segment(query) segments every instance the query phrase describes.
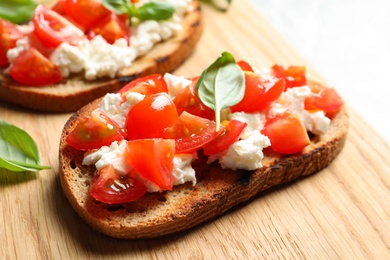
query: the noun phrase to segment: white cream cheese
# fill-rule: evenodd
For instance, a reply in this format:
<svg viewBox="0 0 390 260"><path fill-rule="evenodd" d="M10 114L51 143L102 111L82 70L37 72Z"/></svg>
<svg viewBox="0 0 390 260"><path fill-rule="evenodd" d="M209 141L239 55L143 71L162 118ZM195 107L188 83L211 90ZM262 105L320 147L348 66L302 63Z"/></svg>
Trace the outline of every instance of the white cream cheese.
<svg viewBox="0 0 390 260"><path fill-rule="evenodd" d="M164 75L164 79L167 85L169 94L171 98L173 98L177 96L181 90L188 86L192 83L192 81L182 76L176 76L172 74L168 73L165 73Z"/></svg>
<svg viewBox="0 0 390 260"><path fill-rule="evenodd" d="M252 132L256 130L259 131L263 129L266 119L265 114L263 113L252 113L238 112L234 112L236 113L231 113L228 117L229 120L235 120L247 123L247 125L244 131L241 135L241 138L244 139L248 138L252 133Z"/></svg>
<svg viewBox="0 0 390 260"><path fill-rule="evenodd" d="M63 43L57 48L53 52L50 59L60 69L62 77L67 77L72 73L76 73L84 71L84 77L88 80L92 80L106 76L113 78L115 77L118 71L131 65L133 60L136 58L136 52L134 48L129 48L126 39L117 39L114 44L109 44L100 34L91 40L84 39L76 46L69 45L68 43Z"/></svg>
<svg viewBox="0 0 390 260"><path fill-rule="evenodd" d="M30 46L28 37L26 36L16 41L15 46L15 48L8 50L7 54L7 58L10 63L11 64L12 64L15 58L20 55L20 53L24 51L25 50L29 49Z"/></svg>
<svg viewBox="0 0 390 260"><path fill-rule="evenodd" d="M186 182L190 182L194 185L196 184L196 180L195 171L192 167L191 163L195 157L191 154L177 154L179 155L175 155L173 160L174 166L172 173L174 177L174 185L177 185L182 184Z"/></svg>
<svg viewBox="0 0 390 260"><path fill-rule="evenodd" d="M255 130L247 134L247 139L241 139L233 144L224 152L208 158L212 160L218 159L220 164L222 168L226 168L235 170L239 169L250 170L254 170L260 168L262 165L262 160L264 157L262 150L267 147L270 146L270 142L269 138L261 134L259 130Z"/></svg>
<svg viewBox="0 0 390 260"><path fill-rule="evenodd" d="M109 164L113 165L114 169L116 169L119 173L124 175L129 172L133 167L126 162L126 158L122 155L124 155L127 148L127 144L125 140L120 142L115 141L109 146L103 146L99 149L91 152L87 152L84 157L83 161L83 165L91 165L95 164L98 171L103 168Z"/></svg>

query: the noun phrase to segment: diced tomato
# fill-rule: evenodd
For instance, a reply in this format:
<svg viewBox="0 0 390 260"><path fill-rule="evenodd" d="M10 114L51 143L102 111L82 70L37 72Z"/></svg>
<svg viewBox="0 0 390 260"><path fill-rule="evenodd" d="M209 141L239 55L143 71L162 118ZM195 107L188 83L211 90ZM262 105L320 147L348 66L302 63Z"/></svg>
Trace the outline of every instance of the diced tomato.
<svg viewBox="0 0 390 260"><path fill-rule="evenodd" d="M16 41L24 37L24 35L16 26L16 25L6 20L0 19L0 66L4 66L9 64L7 56L7 53L9 49L13 49L16 45Z"/></svg>
<svg viewBox="0 0 390 260"><path fill-rule="evenodd" d="M29 33L27 36L29 41L29 45L34 48L47 58L50 59L51 54L52 54L55 49L54 47L48 47L43 44L38 38L35 33Z"/></svg>
<svg viewBox="0 0 390 260"><path fill-rule="evenodd" d="M198 76L192 80L193 82L188 86L180 91L176 96L173 101L175 104L179 115L184 111L197 116L209 119L214 119L215 115L214 111L210 108L204 105L198 96L196 90L196 85L199 78Z"/></svg>
<svg viewBox="0 0 390 260"><path fill-rule="evenodd" d="M175 153L175 142L172 140L158 138L156 139L143 139L128 141L127 146L127 152L126 157L128 161L134 168L132 171L133 176L139 175L157 185L161 190L171 190L172 188L174 179L172 173L174 165L173 164L173 160Z"/></svg>
<svg viewBox="0 0 390 260"><path fill-rule="evenodd" d="M95 199L101 202L109 204L116 204L125 203L137 200L145 194L147 190L147 188L143 182L135 179L130 176L130 174L122 175L116 171L112 165L108 165L95 173L95 174L91 181L89 188L89 195Z"/></svg>
<svg viewBox="0 0 390 260"><path fill-rule="evenodd" d="M306 68L303 66L291 66L286 69L282 68L284 67L280 65L276 65L272 66L273 73L276 77L285 79L285 89L298 86L302 86L307 84L306 75Z"/></svg>
<svg viewBox="0 0 390 260"><path fill-rule="evenodd" d="M163 137L165 129L171 126L177 120L178 116L174 103L167 93L162 92L147 97L133 106L128 113L126 120L126 124L127 136L129 140L145 138L159 138Z"/></svg>
<svg viewBox="0 0 390 260"><path fill-rule="evenodd" d="M104 6L99 0L65 0L66 4L65 6L66 12L73 20L85 28L90 29L94 27L103 19L112 13L107 9Z"/></svg>
<svg viewBox="0 0 390 260"><path fill-rule="evenodd" d="M77 22L68 14L67 9L67 1L69 0L58 0L52 7L51 9L59 14L64 17L81 30L86 32L86 28L82 25Z"/></svg>
<svg viewBox="0 0 390 260"><path fill-rule="evenodd" d="M65 18L59 14L52 10L46 8L42 5L38 5L35 10L33 18L34 28L34 32L43 44L47 47L56 47L65 42L71 44L75 44L84 37L84 33L78 28Z"/></svg>
<svg viewBox="0 0 390 260"><path fill-rule="evenodd" d="M245 77L246 87L244 96L242 100L237 104L231 107L231 112L257 112L268 108L270 104L274 101L279 98L282 93L284 89L284 80L276 78L272 76L261 76L253 72L248 71L244 71Z"/></svg>
<svg viewBox="0 0 390 260"><path fill-rule="evenodd" d="M117 15L113 13L111 13L102 20L87 32L87 37L90 39L94 38L97 35L101 35L108 43L113 44L117 39L124 38L129 42L130 34L130 29L127 25L126 22Z"/></svg>
<svg viewBox="0 0 390 260"><path fill-rule="evenodd" d="M103 111L99 110L94 110L90 115L82 119L77 125L72 132L70 132L66 139L66 142L73 147L79 150L88 150L97 149L103 146L109 145L115 141L120 141L124 139L125 135L118 125L107 116Z"/></svg>
<svg viewBox="0 0 390 260"><path fill-rule="evenodd" d="M66 4L67 0L57 0L53 6L50 8L54 11L63 16L66 16L67 13L66 8Z"/></svg>
<svg viewBox="0 0 390 260"><path fill-rule="evenodd" d="M271 143L271 148L275 151L284 154L293 154L301 152L310 142L310 140L302 121L296 114L284 113L285 114L280 114L273 118L268 120L265 124L261 132L269 138Z"/></svg>
<svg viewBox="0 0 390 260"><path fill-rule="evenodd" d="M175 123L165 131L164 138L171 139L175 139L176 149L176 153L191 153L196 151L203 147L208 143L215 139L225 130L223 126L217 133L216 129L216 125L214 121L193 115L185 111L179 116L179 117Z"/></svg>
<svg viewBox="0 0 390 260"><path fill-rule="evenodd" d="M119 90L119 93L124 97L130 92L137 92L142 94L146 96L163 92L168 93L168 88L163 76L159 74L153 74L151 75L136 79L132 81Z"/></svg>
<svg viewBox="0 0 390 260"><path fill-rule="evenodd" d="M254 71L250 64L245 61L241 60L242 61L238 61L237 63L243 71L249 71L254 72Z"/></svg>
<svg viewBox="0 0 390 260"><path fill-rule="evenodd" d="M53 63L34 48L31 48L22 52L14 59L13 63L10 68L9 72L11 76L14 80L18 82L26 85L37 86L42 86L59 82L62 78L59 69Z"/></svg>
<svg viewBox="0 0 390 260"><path fill-rule="evenodd" d="M204 146L204 154L208 156L211 155L220 153L226 150L227 149L234 143L238 140L241 134L245 128L247 124L243 122L236 120L231 120L225 127L225 129L223 133L213 140Z"/></svg>
<svg viewBox="0 0 390 260"><path fill-rule="evenodd" d="M320 110L324 111L324 112L327 116L331 117L336 113L339 111L343 104L343 101L334 88L324 88L324 89L319 92L320 93L310 95L310 96L305 99L305 109L308 110L314 110L312 111Z"/></svg>

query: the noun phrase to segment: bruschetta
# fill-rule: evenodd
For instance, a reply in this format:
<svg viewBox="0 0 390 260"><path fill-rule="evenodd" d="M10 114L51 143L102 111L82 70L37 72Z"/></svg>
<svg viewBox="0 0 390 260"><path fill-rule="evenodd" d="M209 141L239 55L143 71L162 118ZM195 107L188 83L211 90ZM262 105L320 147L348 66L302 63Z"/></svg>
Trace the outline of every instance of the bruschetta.
<svg viewBox="0 0 390 260"><path fill-rule="evenodd" d="M83 10L81 1L58 0L53 7L38 5L31 22L24 25L15 25L0 18L0 40L4 46L0 54L0 101L43 112L74 112L86 104L107 93L116 91L132 80L149 74L171 72L191 54L203 32L203 22L200 4L197 0L143 1L134 1L141 11L145 4L160 3L169 3L174 10L168 18L160 20L152 15L143 19L124 14L118 14L104 7L99 1L93 0L85 1L92 6ZM92 14L89 10L95 10Z"/></svg>
<svg viewBox="0 0 390 260"><path fill-rule="evenodd" d="M257 70L244 61L237 61L226 52L199 76L188 78L167 73L163 75L149 75L129 84L116 93L111 93L87 105L70 117L63 129L59 147L60 179L63 190L73 208L93 228L109 236L128 239L159 237L188 229L219 216L236 205L245 201L265 190L317 172L328 166L342 150L347 136L349 118L344 102L334 89L306 79L305 67L299 66L284 67L276 65L268 69Z"/></svg>

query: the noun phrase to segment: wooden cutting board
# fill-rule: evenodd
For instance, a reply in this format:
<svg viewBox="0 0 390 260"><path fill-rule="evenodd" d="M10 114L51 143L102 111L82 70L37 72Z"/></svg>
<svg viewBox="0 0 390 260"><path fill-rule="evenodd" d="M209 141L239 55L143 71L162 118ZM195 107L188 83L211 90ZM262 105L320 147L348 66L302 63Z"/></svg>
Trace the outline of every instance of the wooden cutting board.
<svg viewBox="0 0 390 260"><path fill-rule="evenodd" d="M58 148L61 129L71 114L39 114L0 104L0 119L16 125L26 130L37 141L44 163L53 168L37 173L12 173L0 169L0 259L136 259L274 259L278 258L315 259L390 259L390 147L350 108L350 131L345 147L337 159L326 169L312 176L261 194L248 202L235 208L220 218L185 232L157 239L128 241L114 239L95 232L79 218L68 203L60 188L58 174ZM206 27L201 41L193 54L174 74L192 76L197 75L224 51L229 51L238 59L244 59L256 66L269 66L275 63L286 65L307 65L309 76L324 82L320 75L306 63L255 9L247 0L234 1L228 13L218 12L209 6L203 5ZM340 89L344 86L334 86Z"/></svg>

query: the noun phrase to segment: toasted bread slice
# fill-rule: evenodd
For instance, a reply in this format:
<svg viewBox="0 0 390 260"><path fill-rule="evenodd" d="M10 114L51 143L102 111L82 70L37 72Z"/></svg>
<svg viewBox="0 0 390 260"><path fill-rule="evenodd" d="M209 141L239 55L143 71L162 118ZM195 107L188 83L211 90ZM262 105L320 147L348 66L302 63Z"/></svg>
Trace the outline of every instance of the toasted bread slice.
<svg viewBox="0 0 390 260"><path fill-rule="evenodd" d="M200 3L193 0L191 12L187 13L182 22L182 30L171 38L154 46L150 52L134 61L130 67L123 71L122 75L118 78L113 79L103 78L98 80L88 81L84 79L83 75L76 75L65 79L58 84L41 87L36 87L22 86L1 71L0 76L0 101L44 112L73 112L90 102L107 93L117 91L127 83L136 78L155 73L163 73L172 71L182 63L191 53L201 36L203 31L203 21Z"/></svg>
<svg viewBox="0 0 390 260"><path fill-rule="evenodd" d="M197 183L194 187L191 183L175 186L173 190L160 193L148 193L135 202L118 205L109 205L98 202L88 196L88 187L96 167L82 165L83 152L74 149L65 142L67 136L82 118L96 108L100 99L84 107L72 116L65 125L60 142L59 156L61 185L68 200L78 214L90 225L96 230L113 237L129 239L157 237L185 230L221 215L236 205L249 199L264 190L317 172L329 165L341 151L346 139L348 128L349 119L345 106L333 117L328 131L324 134L312 138L311 143L299 154L291 156L281 156L274 153L266 152L262 163L263 167L254 171L235 171L222 169L218 163L206 164L206 159L200 154L200 158L193 163L197 178ZM322 86L318 83L310 82L311 86Z"/></svg>

